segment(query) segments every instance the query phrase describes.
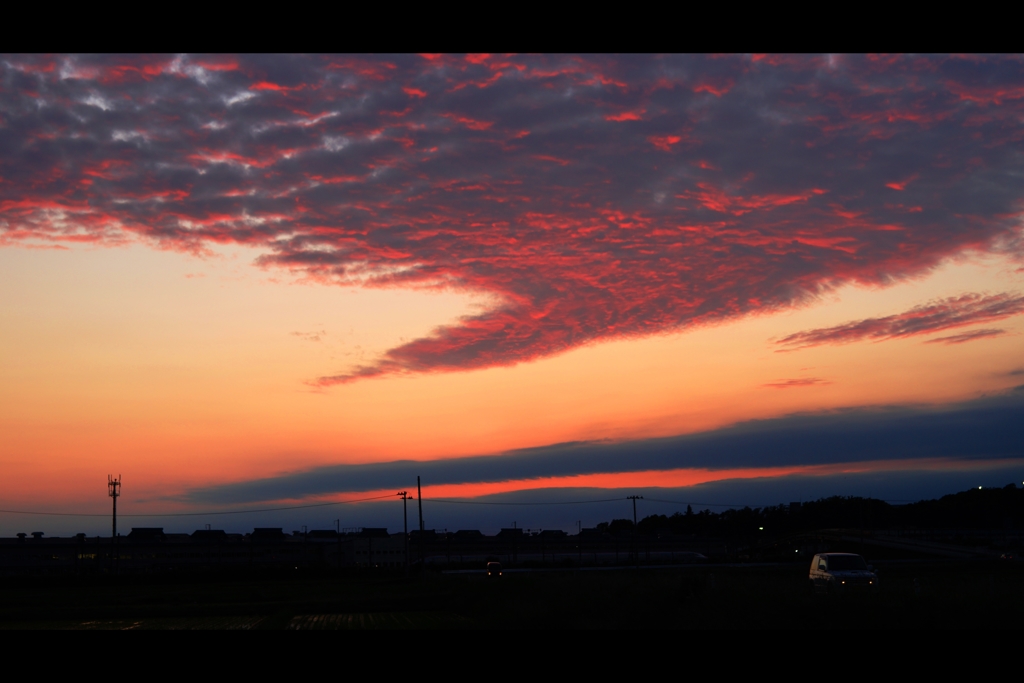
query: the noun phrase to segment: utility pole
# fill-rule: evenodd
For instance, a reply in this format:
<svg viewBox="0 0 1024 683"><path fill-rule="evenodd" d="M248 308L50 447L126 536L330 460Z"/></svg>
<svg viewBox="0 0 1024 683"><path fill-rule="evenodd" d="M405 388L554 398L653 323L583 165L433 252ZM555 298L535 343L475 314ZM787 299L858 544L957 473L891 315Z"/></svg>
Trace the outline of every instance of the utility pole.
<svg viewBox="0 0 1024 683"><path fill-rule="evenodd" d="M417 495L419 518L419 530L422 537L424 530L424 525L422 507L422 498L420 477L417 475Z"/></svg>
<svg viewBox="0 0 1024 683"><path fill-rule="evenodd" d="M340 519L336 519L336 534L337 556L337 560L339 572L341 571L342 567L342 550L340 530Z"/></svg>
<svg viewBox="0 0 1024 683"><path fill-rule="evenodd" d="M117 538L116 523L116 499L120 496L121 480L121 474L115 480L112 475L108 475L108 496L112 498L113 503L112 516L112 550L114 550L115 560L115 575L118 571L119 557L119 547Z"/></svg>
<svg viewBox="0 0 1024 683"><path fill-rule="evenodd" d="M582 566L582 541L581 520L578 520L577 524L578 528L577 542L578 544L578 562L579 566Z"/></svg>
<svg viewBox="0 0 1024 683"><path fill-rule="evenodd" d="M633 532L633 550L636 569L638 569L639 564L639 560L637 542L637 524L636 501L639 499L643 499L643 496L639 496L633 495L626 498L632 500L633 506L633 519L634 523Z"/></svg>
<svg viewBox="0 0 1024 683"><path fill-rule="evenodd" d="M409 564L408 541L407 508L407 500L408 496L406 491L396 493L403 501L403 510L404 546L406 577L409 577Z"/></svg>
<svg viewBox="0 0 1024 683"><path fill-rule="evenodd" d="M862 497L859 501L859 510L861 538L861 552L863 552L863 548L865 532L864 519L864 500Z"/></svg>
<svg viewBox="0 0 1024 683"><path fill-rule="evenodd" d="M420 561L420 572L422 573L425 565L424 560L423 544L425 539L424 526L422 507L422 498L420 476L417 476L417 499L418 507L419 529L419 534L417 543L417 547Z"/></svg>
<svg viewBox="0 0 1024 683"><path fill-rule="evenodd" d="M341 572L342 559L341 552L341 519L334 519L334 526L337 530L337 536L333 537L338 541L338 572Z"/></svg>

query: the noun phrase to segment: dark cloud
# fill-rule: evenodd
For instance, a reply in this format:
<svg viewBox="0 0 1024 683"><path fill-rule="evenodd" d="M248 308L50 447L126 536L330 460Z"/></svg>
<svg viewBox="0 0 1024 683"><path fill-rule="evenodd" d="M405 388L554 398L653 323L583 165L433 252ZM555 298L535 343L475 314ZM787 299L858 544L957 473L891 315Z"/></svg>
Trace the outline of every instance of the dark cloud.
<svg viewBox="0 0 1024 683"><path fill-rule="evenodd" d="M762 385L769 388L777 388L781 389L799 387L813 386L826 384L830 384L830 381L817 378L796 378L792 379L784 379Z"/></svg>
<svg viewBox="0 0 1024 683"><path fill-rule="evenodd" d="M277 477L192 490L185 498L191 503L220 504L290 499L340 492L366 491L407 486L418 476L433 485L506 481L596 473L616 473L685 468L735 469L930 458L987 459L1024 458L1024 391L1018 390L999 397L981 399L941 409L898 406L870 409L855 409L760 420L700 434L617 443L586 442L566 443L493 455L422 462L404 461L355 465L334 465Z"/></svg>
<svg viewBox="0 0 1024 683"><path fill-rule="evenodd" d="M391 350L371 365L317 379L323 386L388 373L427 372L506 365L550 355L601 339L647 335L792 305L845 282L885 283L919 273L966 249L1017 249L1024 110L1024 64L1017 57L537 57L362 57L270 56L229 57L8 57L0 60L0 244L116 243L139 238L198 253L214 244L239 243L264 248L263 266L300 269L326 282L379 286L451 287L491 293L496 307Z"/></svg>
<svg viewBox="0 0 1024 683"><path fill-rule="evenodd" d="M987 296L969 294L945 299L916 307L899 314L850 322L827 328L822 328L791 334L775 342L789 350L827 344L840 344L864 340L878 341L927 334L947 329L1003 319L1024 312L1024 297L1005 293ZM928 342L961 343L974 339L1002 334L1003 330L983 329L931 340Z"/></svg>
<svg viewBox="0 0 1024 683"><path fill-rule="evenodd" d="M305 332L294 331L289 334L305 341L319 342L327 335L326 331L320 330L321 331Z"/></svg>
<svg viewBox="0 0 1024 683"><path fill-rule="evenodd" d="M945 336L927 340L925 343L959 344L979 339L988 338L1001 335L1006 334L1006 330L1000 329L979 329L952 335Z"/></svg>

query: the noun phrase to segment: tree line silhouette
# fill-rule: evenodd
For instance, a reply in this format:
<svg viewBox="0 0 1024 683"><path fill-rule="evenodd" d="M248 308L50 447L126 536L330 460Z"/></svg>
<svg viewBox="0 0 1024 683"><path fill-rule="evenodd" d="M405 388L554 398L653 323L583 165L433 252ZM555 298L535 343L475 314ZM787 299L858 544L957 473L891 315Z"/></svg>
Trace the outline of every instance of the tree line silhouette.
<svg viewBox="0 0 1024 683"><path fill-rule="evenodd" d="M981 529L992 530L1024 528L1024 488L1009 484L1002 488L984 488L972 489L934 499L905 504L894 504L875 498L835 496L797 504L784 504L759 508L730 509L719 513L707 509L695 511L688 505L685 513L648 515L639 521L636 530L638 536L674 535L728 537L732 536L775 535L833 528L876 530L903 529ZM597 531L617 536L633 534L633 521L628 519L616 519L597 525Z"/></svg>

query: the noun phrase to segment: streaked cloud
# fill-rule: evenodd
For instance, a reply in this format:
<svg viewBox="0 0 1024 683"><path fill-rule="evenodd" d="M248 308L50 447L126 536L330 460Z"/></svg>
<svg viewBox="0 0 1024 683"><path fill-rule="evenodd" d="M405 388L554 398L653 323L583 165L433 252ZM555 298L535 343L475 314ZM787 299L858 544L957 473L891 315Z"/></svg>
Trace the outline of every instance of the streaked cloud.
<svg viewBox="0 0 1024 683"><path fill-rule="evenodd" d="M979 329L957 334L945 336L927 340L925 343L959 344L981 339L999 336L1006 334L1006 330L1000 329Z"/></svg>
<svg viewBox="0 0 1024 683"><path fill-rule="evenodd" d="M831 383L830 381L818 378L794 378L792 379L784 379L764 384L765 387L783 389L788 388L814 386L822 385Z"/></svg>
<svg viewBox="0 0 1024 683"><path fill-rule="evenodd" d="M865 340L878 341L928 334L948 329L1004 319L1024 311L1024 297L1007 293L986 296L972 293L946 299L915 307L902 313L883 317L863 319L836 326L800 332L786 336L776 342L787 350L797 349L827 344L842 344ZM983 329L937 339L928 342L962 343L974 339L1002 334L1003 330Z"/></svg>

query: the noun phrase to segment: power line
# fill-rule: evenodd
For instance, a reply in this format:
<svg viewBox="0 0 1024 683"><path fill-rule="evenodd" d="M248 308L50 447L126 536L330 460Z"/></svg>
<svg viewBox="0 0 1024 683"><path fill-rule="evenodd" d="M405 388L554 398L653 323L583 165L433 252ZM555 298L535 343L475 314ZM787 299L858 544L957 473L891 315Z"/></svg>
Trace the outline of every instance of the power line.
<svg viewBox="0 0 1024 683"><path fill-rule="evenodd" d="M148 518L230 515L282 511L323 507L393 498L393 494L368 498L320 503L303 505L241 510L201 512L173 513L122 514L121 517L144 517ZM106 517L106 514L92 513L68 513L10 510L0 509L0 513L48 516L93 517Z"/></svg>
<svg viewBox="0 0 1024 683"><path fill-rule="evenodd" d="M685 501L678 501L662 499L645 498L646 501L682 505L691 505L711 507L717 507L738 508L749 507L745 505L731 503L729 504L721 503L717 504L713 503Z"/></svg>
<svg viewBox="0 0 1024 683"><path fill-rule="evenodd" d="M306 509L364 502L392 498L394 494L357 499L301 505L239 510L194 512L121 514L122 517L143 518L182 517L234 515ZM430 502L446 504L496 506L537 506L578 505L613 502L618 502L629 499L627 496L608 499L536 502L479 501L429 498ZM105 513L53 512L0 509L0 514L15 514L41 516L89 517L108 517ZM729 503L715 503L648 498L645 501L669 504L742 509L751 506L747 504ZM905 499L887 499L883 502L898 503L911 503L919 501Z"/></svg>
<svg viewBox="0 0 1024 683"><path fill-rule="evenodd" d="M747 507L758 507L763 508L772 506L752 506L748 504L743 504L731 503L727 504L723 503L713 503L686 501L679 501L662 499L644 498L648 501L672 504L681 505L686 505L712 507L722 507L740 509ZM882 499L885 503L915 503L920 500L905 499Z"/></svg>
<svg viewBox="0 0 1024 683"><path fill-rule="evenodd" d="M429 498L427 502L436 503L458 504L473 505L493 505L516 506L535 506L558 505L573 505L594 503L615 502L619 502L627 499L623 497L618 498L594 500L572 501L527 502L509 502L487 501L473 501L442 499Z"/></svg>

